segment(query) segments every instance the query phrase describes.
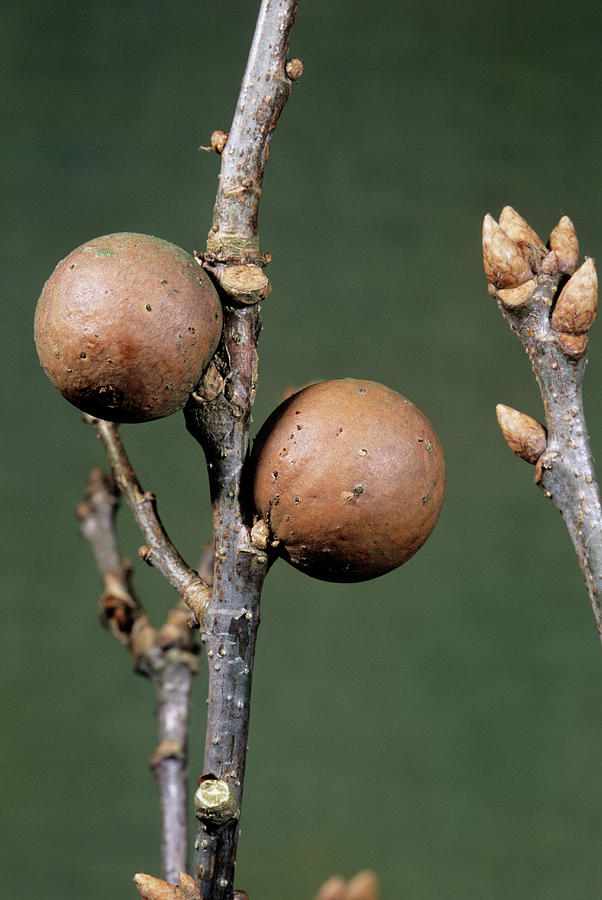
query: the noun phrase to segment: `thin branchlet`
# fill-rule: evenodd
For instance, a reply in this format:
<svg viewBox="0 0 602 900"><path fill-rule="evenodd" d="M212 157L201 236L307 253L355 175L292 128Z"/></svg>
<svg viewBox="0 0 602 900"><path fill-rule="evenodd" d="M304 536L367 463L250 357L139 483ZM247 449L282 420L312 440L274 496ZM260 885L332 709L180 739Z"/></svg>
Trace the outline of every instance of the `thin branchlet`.
<svg viewBox="0 0 602 900"><path fill-rule="evenodd" d="M103 445L112 469L114 479L120 491L124 497L146 541L146 545L141 550L140 556L160 572L188 605L199 622L211 590L200 577L196 571L187 565L169 539L158 515L155 498L152 493L143 491L120 438L117 426L113 423L85 415L84 419L93 425Z"/></svg>
<svg viewBox="0 0 602 900"><path fill-rule="evenodd" d="M511 293L499 288L499 271L491 274L497 246L491 246L497 235L487 216L484 231L484 260L489 279L495 284L489 290L498 300L500 310L511 328L518 336L529 358L543 401L547 436L537 458L528 460L536 463L535 481L546 497L552 500L564 519L582 571L599 633L602 641L602 505L584 414L582 391L588 341L587 332L594 320L597 303L597 284L593 262L589 259L575 275L577 242L571 221L564 217L552 233L549 252L532 244L514 244L514 257L518 254L529 260L533 281L526 281L524 292L515 287ZM515 450L512 437L508 442Z"/></svg>
<svg viewBox="0 0 602 900"><path fill-rule="evenodd" d="M152 626L132 588L130 564L119 553L115 522L120 494L113 479L96 468L90 473L85 501L78 505L76 512L80 532L90 545L103 583L101 618L133 655L136 671L150 678L155 691L159 742L150 763L158 785L162 815L162 855L164 876L169 881L177 881L178 873L187 869L187 750L190 694L193 677L197 671L197 646L188 623L189 609L180 603L169 613L163 626L157 630Z"/></svg>

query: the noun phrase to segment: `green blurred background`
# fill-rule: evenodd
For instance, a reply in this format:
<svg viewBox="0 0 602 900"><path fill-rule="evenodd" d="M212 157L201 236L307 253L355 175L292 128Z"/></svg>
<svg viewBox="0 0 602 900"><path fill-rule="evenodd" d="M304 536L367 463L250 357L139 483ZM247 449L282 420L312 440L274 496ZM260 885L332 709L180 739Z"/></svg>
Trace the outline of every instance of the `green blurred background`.
<svg viewBox="0 0 602 900"><path fill-rule="evenodd" d="M600 647L579 570L560 517L532 485L533 470L508 452L495 423L494 404L500 401L541 417L540 400L525 357L487 293L480 257L481 216L510 203L545 237L563 213L575 221L584 254L595 255L602 246L599 207L601 128L599 78L600 3L480 2L301 0L291 48L307 65L277 128L264 184L260 229L274 290L265 308L256 422L259 426L286 387L319 378L352 376L383 381L424 409L441 436L448 462L448 494L440 523L424 549L402 569L372 583L348 587L311 581L281 562L267 579L255 675L249 761L237 880L253 900L309 900L324 878L370 866L379 874L384 897L414 900L588 900L602 894L600 755L602 692ZM100 447L75 410L57 395L39 368L31 337L35 299L56 262L83 241L114 230L148 231L191 249L203 246L215 193L218 157L198 151L213 129L229 126L259 3L248 0L131 0L108 4L22 0L1 12L3 242L3 564L2 895L8 898L134 898L133 872L159 873L157 799L146 761L155 745L152 688L131 673L131 659L95 621L99 586L88 548L77 535L73 515L90 467L104 464ZM191 562L210 529L204 462L178 416L122 430L144 487L156 491L168 531ZM602 352L595 328L585 391L594 451L602 446ZM140 566L135 582L156 622L175 597L155 573ZM195 686L191 771L200 773L206 671ZM124 553L135 557L140 538L123 510L120 525Z"/></svg>

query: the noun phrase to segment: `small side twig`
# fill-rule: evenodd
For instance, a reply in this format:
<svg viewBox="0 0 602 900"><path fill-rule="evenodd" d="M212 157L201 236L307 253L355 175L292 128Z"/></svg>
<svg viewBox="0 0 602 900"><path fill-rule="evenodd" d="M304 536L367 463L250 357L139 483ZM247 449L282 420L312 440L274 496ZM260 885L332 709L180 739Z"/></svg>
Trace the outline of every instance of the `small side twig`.
<svg viewBox="0 0 602 900"><path fill-rule="evenodd" d="M119 504L120 495L113 479L98 469L93 469L90 474L86 491L86 499L75 509L80 532L90 545L103 583L103 590L99 611L101 622L109 628L117 639L131 650L136 658L147 644L147 636L150 628L150 641L154 636L154 632L131 586L131 563L120 557L115 530L115 519Z"/></svg>
<svg viewBox="0 0 602 900"><path fill-rule="evenodd" d="M152 679L156 695L159 744L151 758L150 764L158 784L162 814L162 850L164 875L171 881L176 881L179 873L187 868L187 746L190 692L193 678L198 669L197 656L198 649L188 622L189 610L180 603L168 614L165 624L157 630L152 626L131 586L131 568L128 561L120 557L115 529L115 520L120 495L112 478L96 469L90 473L85 500L76 510L80 533L90 544L104 587L101 603L101 619L134 656L136 671Z"/></svg>
<svg viewBox="0 0 602 900"><path fill-rule="evenodd" d="M505 206L498 223L490 216L486 216L483 228L483 257L491 293L512 330L517 334L530 360L544 404L546 428L525 415L502 405L498 406L498 420L508 444L522 458L536 465L535 480L545 496L553 501L564 519L582 570L599 633L602 641L602 506L583 408L582 389L588 343L588 334L597 312L597 278L593 260L588 259L578 268L578 242L572 223L564 216L552 232L547 246L515 210Z"/></svg>
<svg viewBox="0 0 602 900"><path fill-rule="evenodd" d="M141 659L141 666L151 678L155 691L158 729L160 741L150 760L150 766L156 778L160 797L162 817L162 852L164 877L170 882L176 882L179 874L188 870L188 818L187 814L188 794L188 754L187 750L192 679L198 670L197 647L188 623L189 615L187 608L182 603L171 610L163 627L158 630L154 642Z"/></svg>
<svg viewBox="0 0 602 900"><path fill-rule="evenodd" d="M84 420L93 425L103 445L110 463L116 484L126 500L147 543L139 549L139 554L144 561L155 567L178 592L200 622L202 618L211 590L194 569L187 565L169 539L157 513L155 494L143 491L120 438L118 428L114 423L84 415Z"/></svg>

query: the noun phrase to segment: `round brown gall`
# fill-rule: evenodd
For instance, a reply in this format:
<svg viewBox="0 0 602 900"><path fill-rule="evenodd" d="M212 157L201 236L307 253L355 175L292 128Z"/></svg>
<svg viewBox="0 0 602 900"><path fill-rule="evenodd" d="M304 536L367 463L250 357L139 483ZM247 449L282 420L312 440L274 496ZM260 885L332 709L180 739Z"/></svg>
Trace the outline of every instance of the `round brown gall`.
<svg viewBox="0 0 602 900"><path fill-rule="evenodd" d="M215 352L222 331L222 309L214 286L190 254L171 243L152 236L130 233L116 233L91 240L77 248L59 263L43 288L35 313L34 336L42 368L60 392L78 408L94 416L116 422L143 422L163 417L182 409Z"/></svg>
<svg viewBox="0 0 602 900"><path fill-rule="evenodd" d="M407 561L425 542L438 520L445 490L445 464L441 444L427 417L407 399L379 383L354 379L343 379L312 384L290 397L273 412L259 432L252 453L253 491L256 512L266 521L283 557L297 568L314 577L328 581L355 582L382 575Z"/></svg>

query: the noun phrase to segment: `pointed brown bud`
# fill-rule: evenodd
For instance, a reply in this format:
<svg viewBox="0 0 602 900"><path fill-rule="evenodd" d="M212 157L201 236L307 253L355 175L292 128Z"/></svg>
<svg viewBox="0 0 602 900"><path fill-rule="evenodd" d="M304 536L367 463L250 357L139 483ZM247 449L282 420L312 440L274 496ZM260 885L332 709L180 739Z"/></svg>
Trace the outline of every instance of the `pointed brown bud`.
<svg viewBox="0 0 602 900"><path fill-rule="evenodd" d="M182 900L178 896L176 886L167 882L162 879L145 874L139 873L134 876L134 881L143 900Z"/></svg>
<svg viewBox="0 0 602 900"><path fill-rule="evenodd" d="M346 900L379 900L378 880L372 871L362 871L353 877L347 884L347 896Z"/></svg>
<svg viewBox="0 0 602 900"><path fill-rule="evenodd" d="M550 249L555 252L558 259L559 267L559 271L571 275L575 272L578 264L579 254L579 246L577 236L572 222L569 217L563 216L550 234L549 243Z"/></svg>
<svg viewBox="0 0 602 900"><path fill-rule="evenodd" d="M510 309L515 309L525 304L530 298L532 293L536 286L536 279L531 279L515 288L500 289L495 293L504 306Z"/></svg>
<svg viewBox="0 0 602 900"><path fill-rule="evenodd" d="M181 893L182 900L201 900L201 892L200 887L192 877L186 873L180 871L178 882L178 889Z"/></svg>
<svg viewBox="0 0 602 900"><path fill-rule="evenodd" d="M496 222L491 215L487 214L484 219L483 226L483 260L485 272L489 281L499 289L515 287L524 283L534 276L525 258L517 245Z"/></svg>
<svg viewBox="0 0 602 900"><path fill-rule="evenodd" d="M535 464L547 446L547 433L545 428L538 422L529 416L503 404L497 404L496 409L497 419L503 435L510 449L517 455L531 464Z"/></svg>
<svg viewBox="0 0 602 900"><path fill-rule="evenodd" d="M561 332L554 332L554 341L563 354L573 359L581 359L587 354L588 338L587 334L565 334Z"/></svg>
<svg viewBox="0 0 602 900"><path fill-rule="evenodd" d="M212 360L203 375L200 383L191 395L193 401L200 405L214 400L224 389L224 380L214 360Z"/></svg>
<svg viewBox="0 0 602 900"><path fill-rule="evenodd" d="M596 317L598 297L598 285L596 269L592 258L588 258L572 276L562 290L556 302L551 318L553 328L560 332L571 334L585 334L593 323Z"/></svg>
<svg viewBox="0 0 602 900"><path fill-rule="evenodd" d="M211 135L210 142L211 140L211 147L217 154L221 154L225 148L229 135L228 133L221 130L215 130Z"/></svg>
<svg viewBox="0 0 602 900"><path fill-rule="evenodd" d="M346 900L346 886L344 881L341 877L335 876L324 883L320 888L314 899L316 900Z"/></svg>
<svg viewBox="0 0 602 900"><path fill-rule="evenodd" d="M499 224L503 231L520 247L523 245L528 244L541 249L546 249L542 240L521 215L510 206L505 206L500 215Z"/></svg>

